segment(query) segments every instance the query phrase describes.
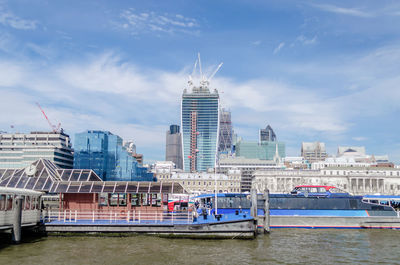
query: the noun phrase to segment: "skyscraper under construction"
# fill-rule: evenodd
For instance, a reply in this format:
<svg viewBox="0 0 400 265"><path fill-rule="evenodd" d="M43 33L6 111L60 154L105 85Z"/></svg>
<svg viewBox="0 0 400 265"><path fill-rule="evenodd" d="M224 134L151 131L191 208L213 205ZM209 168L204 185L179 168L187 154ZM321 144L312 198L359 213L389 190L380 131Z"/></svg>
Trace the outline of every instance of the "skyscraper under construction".
<svg viewBox="0 0 400 265"><path fill-rule="evenodd" d="M219 129L219 95L217 89L209 90L209 83L211 79L222 65L221 63L211 76L207 78L202 74L200 56L199 56L192 74L194 73L197 63L199 64L200 76L201 80L199 86L194 86L190 75L189 84L189 88L183 90L181 106L181 117L182 139L183 156L184 170L192 172L199 171L205 171L210 168L212 168L216 165L218 145Z"/></svg>

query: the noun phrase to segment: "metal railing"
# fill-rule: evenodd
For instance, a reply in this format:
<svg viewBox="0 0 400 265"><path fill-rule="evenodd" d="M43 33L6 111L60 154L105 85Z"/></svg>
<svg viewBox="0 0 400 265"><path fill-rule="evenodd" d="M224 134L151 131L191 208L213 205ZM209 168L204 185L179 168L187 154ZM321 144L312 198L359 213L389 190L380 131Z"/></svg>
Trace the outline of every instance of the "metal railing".
<svg viewBox="0 0 400 265"><path fill-rule="evenodd" d="M172 212L150 211L133 210L127 211L103 211L95 210L91 211L66 210L62 211L47 211L43 217L44 222L49 223L53 222L62 223L77 223L81 222L90 223L114 223L137 224L184 224L193 223L193 215L191 211L176 211Z"/></svg>

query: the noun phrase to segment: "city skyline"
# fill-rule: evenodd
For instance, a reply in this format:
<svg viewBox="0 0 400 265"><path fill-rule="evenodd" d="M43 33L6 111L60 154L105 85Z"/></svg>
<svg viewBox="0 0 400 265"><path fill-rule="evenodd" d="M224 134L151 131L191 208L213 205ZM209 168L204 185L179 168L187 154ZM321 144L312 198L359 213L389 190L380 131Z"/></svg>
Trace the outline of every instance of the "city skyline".
<svg viewBox="0 0 400 265"><path fill-rule="evenodd" d="M0 1L0 90L2 98L0 122L0 130L11 132L50 131L49 127L34 102L39 102L53 123L60 123L69 135L89 130L108 130L126 140L135 140L139 154L143 152L146 162L164 159L165 151L165 132L170 124L180 124L180 97L199 51L202 55L206 72L211 72L220 61L225 64L211 82L210 88L220 91L221 105L231 110L233 130L247 140L257 140L259 129L269 123L286 147L287 156L299 156L302 142L324 141L328 154L335 154L338 146L365 146L368 154L389 155L390 160L400 163L400 145L397 134L400 92L397 88L400 51L398 25L400 18L400 4L394 1L373 2L333 1L322 3L318 1L271 1L250 3L242 1L227 2L181 3L174 5L150 1L146 2L131 2L83 1L78 4L16 1Z"/></svg>

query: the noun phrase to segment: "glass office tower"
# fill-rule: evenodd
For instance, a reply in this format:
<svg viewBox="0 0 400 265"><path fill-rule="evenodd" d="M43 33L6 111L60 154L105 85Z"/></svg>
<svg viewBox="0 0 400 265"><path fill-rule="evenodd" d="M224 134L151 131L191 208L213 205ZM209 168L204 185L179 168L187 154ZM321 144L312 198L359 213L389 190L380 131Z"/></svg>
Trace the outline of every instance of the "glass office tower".
<svg viewBox="0 0 400 265"><path fill-rule="evenodd" d="M74 168L79 169L93 169L104 181L153 181L153 175L147 173L146 169L139 166L135 158L124 148L122 138L107 131L96 131L90 130L85 132L75 134L74 157Z"/></svg>
<svg viewBox="0 0 400 265"><path fill-rule="evenodd" d="M182 94L181 115L182 140L183 154L184 170L192 172L199 171L205 171L209 168L213 168L216 164L216 160L219 126L219 98L218 91L214 89L212 93L207 86L203 84L198 87L192 87L190 92L186 88Z"/></svg>

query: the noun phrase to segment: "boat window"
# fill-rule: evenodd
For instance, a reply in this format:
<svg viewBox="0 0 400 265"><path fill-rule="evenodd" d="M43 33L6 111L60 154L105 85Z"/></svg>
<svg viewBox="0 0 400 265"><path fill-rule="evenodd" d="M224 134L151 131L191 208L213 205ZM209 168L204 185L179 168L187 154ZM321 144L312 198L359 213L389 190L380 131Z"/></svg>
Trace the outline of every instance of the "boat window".
<svg viewBox="0 0 400 265"><path fill-rule="evenodd" d="M6 210L12 210L13 200L13 195L7 195L7 201Z"/></svg>
<svg viewBox="0 0 400 265"><path fill-rule="evenodd" d="M25 205L24 210L30 210L31 202L31 198L30 196L26 196L25 199Z"/></svg>
<svg viewBox="0 0 400 265"><path fill-rule="evenodd" d="M110 198L109 205L112 206L117 206L118 204L118 193L112 193L110 196Z"/></svg>
<svg viewBox="0 0 400 265"><path fill-rule="evenodd" d="M40 210L40 197L37 197L36 204L35 203L35 208L36 210Z"/></svg>
<svg viewBox="0 0 400 265"><path fill-rule="evenodd" d="M6 204L6 195L0 195L0 211L4 211L6 207L5 208Z"/></svg>
<svg viewBox="0 0 400 265"><path fill-rule="evenodd" d="M332 193L346 193L346 192L340 189L336 188L333 188L329 189L329 192Z"/></svg>
<svg viewBox="0 0 400 265"><path fill-rule="evenodd" d="M99 193L99 205L102 206L108 206L108 194L106 193Z"/></svg>
<svg viewBox="0 0 400 265"><path fill-rule="evenodd" d="M161 194L159 193L155 193L151 194L152 198L151 200L153 208L154 207L160 207L161 205Z"/></svg>
<svg viewBox="0 0 400 265"><path fill-rule="evenodd" d="M319 187L318 190L319 193L325 193L326 191L327 190L323 187Z"/></svg>
<svg viewBox="0 0 400 265"><path fill-rule="evenodd" d="M312 187L311 189L310 187L310 192L313 193L317 193L318 192L318 188L314 187Z"/></svg>
<svg viewBox="0 0 400 265"><path fill-rule="evenodd" d="M35 197L30 197L32 198L30 210L34 210L35 209L36 201L37 198Z"/></svg>
<svg viewBox="0 0 400 265"><path fill-rule="evenodd" d="M126 206L127 204L127 195L124 193L119 193L118 196L119 206Z"/></svg>
<svg viewBox="0 0 400 265"><path fill-rule="evenodd" d="M143 193L141 194L142 200L142 206L149 206L150 204L150 198L149 194L145 193Z"/></svg>
<svg viewBox="0 0 400 265"><path fill-rule="evenodd" d="M131 206L140 206L140 198L139 194L135 193L131 193Z"/></svg>

